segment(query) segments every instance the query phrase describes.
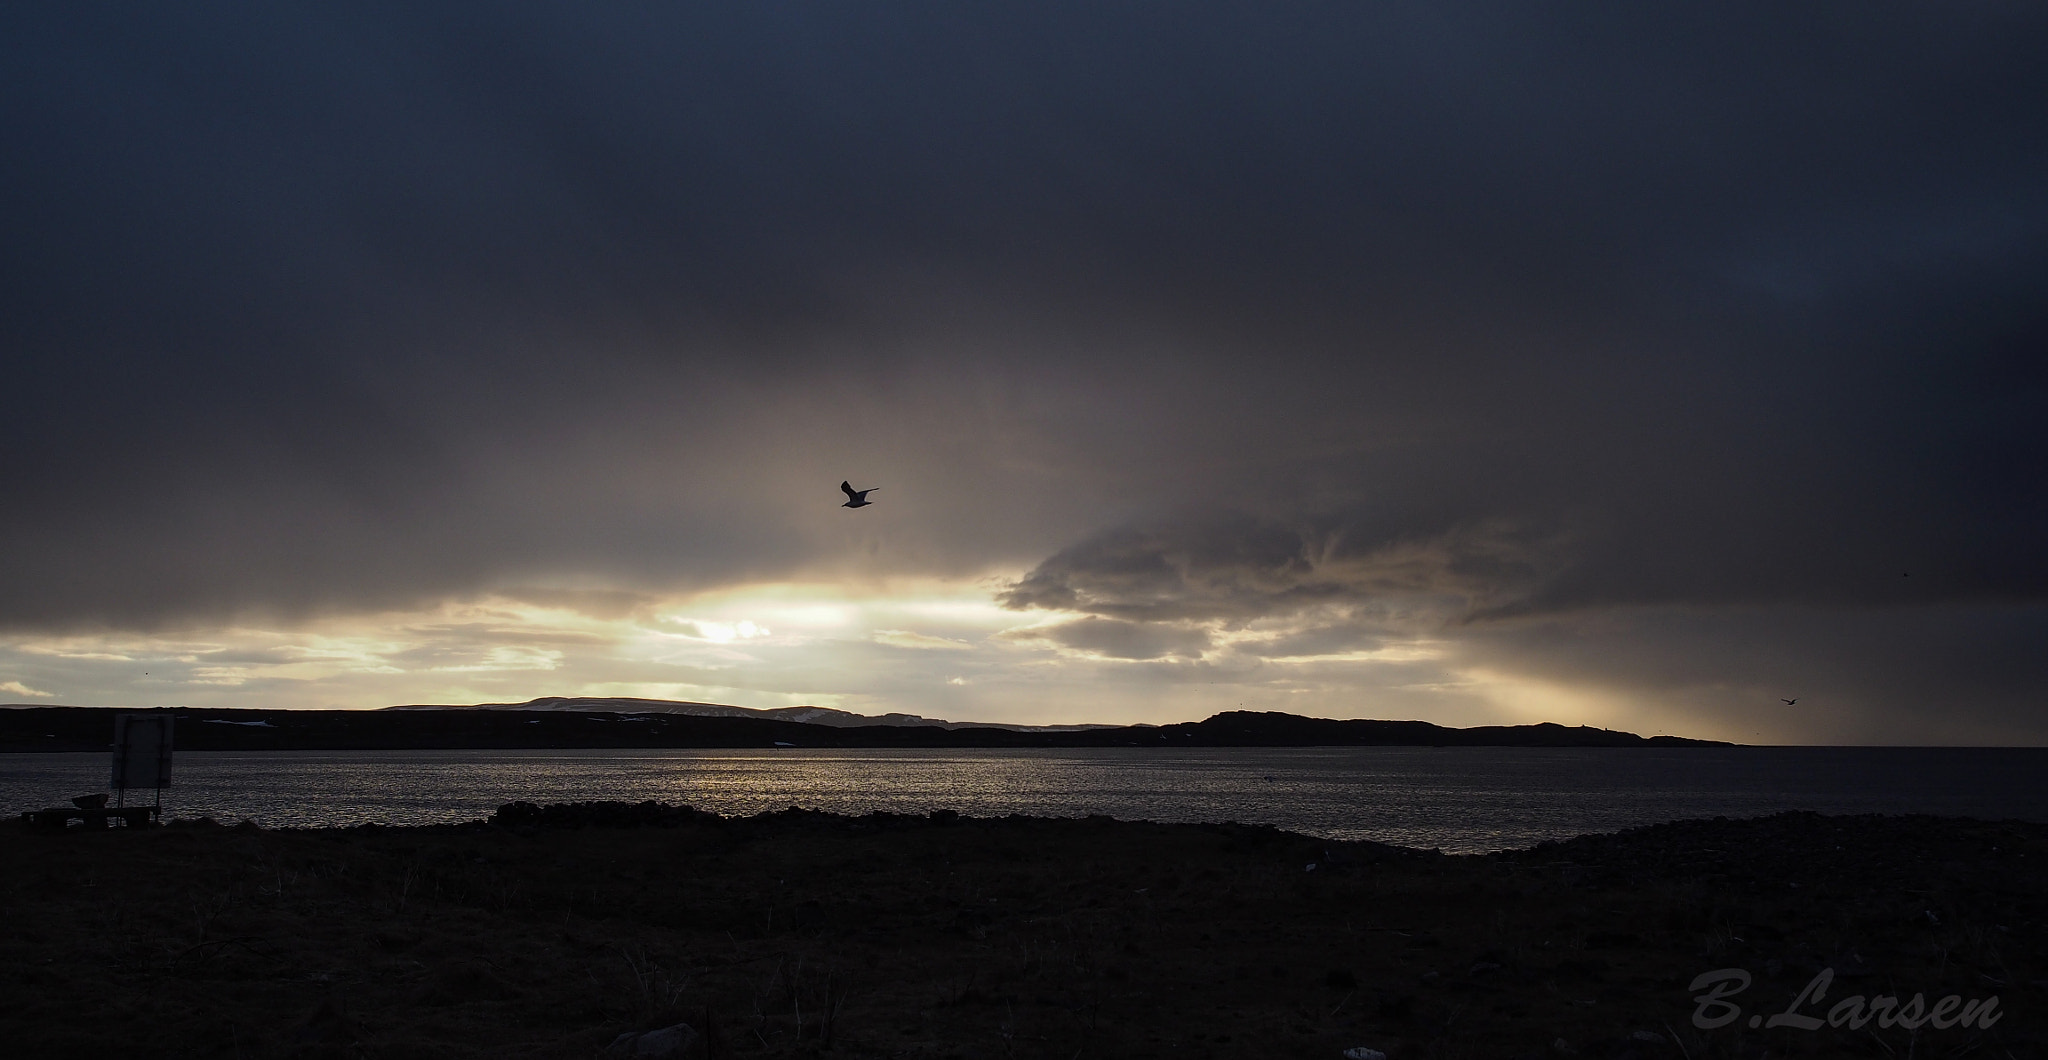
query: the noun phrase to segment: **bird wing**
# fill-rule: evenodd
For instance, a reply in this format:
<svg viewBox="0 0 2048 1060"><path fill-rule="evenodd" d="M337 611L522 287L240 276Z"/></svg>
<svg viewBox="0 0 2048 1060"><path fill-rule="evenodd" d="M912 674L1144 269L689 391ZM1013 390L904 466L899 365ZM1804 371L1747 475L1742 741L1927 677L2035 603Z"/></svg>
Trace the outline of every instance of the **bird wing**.
<svg viewBox="0 0 2048 1060"><path fill-rule="evenodd" d="M846 494L849 499L858 499L857 493L851 486L849 481L842 481L841 490Z"/></svg>

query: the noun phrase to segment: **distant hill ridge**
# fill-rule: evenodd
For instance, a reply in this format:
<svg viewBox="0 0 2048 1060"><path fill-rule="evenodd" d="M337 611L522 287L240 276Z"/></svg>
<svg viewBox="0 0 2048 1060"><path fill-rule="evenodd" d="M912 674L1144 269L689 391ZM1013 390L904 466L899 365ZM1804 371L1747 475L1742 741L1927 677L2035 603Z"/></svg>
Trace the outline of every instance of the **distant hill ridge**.
<svg viewBox="0 0 2048 1060"><path fill-rule="evenodd" d="M1056 725L1032 725L980 722L954 722L895 712L876 716L863 715L834 708L808 705L773 708L751 708L715 703L620 697L543 697L520 703L488 703L468 705L406 705L386 707L382 710L502 710L525 711L599 711L625 714L662 713L704 717L751 717L836 727L884 726L933 727L948 729L995 728L1029 732L1059 732L1118 727L1099 724Z"/></svg>
<svg viewBox="0 0 2048 1060"><path fill-rule="evenodd" d="M549 698L529 704L487 704L470 707L418 706L377 710L302 710L175 707L180 750L576 749L627 748L816 748L1440 746L1628 747L1732 746L1726 743L1553 724L1448 728L1421 721L1332 720L1269 712L1230 711L1199 721L1156 726L1031 727L939 722L907 715L908 724L823 708L781 708L781 714L723 705L650 700ZM0 711L0 751L79 751L104 749L111 737L114 714L133 709L23 705ZM788 711L820 711L837 723L791 719Z"/></svg>

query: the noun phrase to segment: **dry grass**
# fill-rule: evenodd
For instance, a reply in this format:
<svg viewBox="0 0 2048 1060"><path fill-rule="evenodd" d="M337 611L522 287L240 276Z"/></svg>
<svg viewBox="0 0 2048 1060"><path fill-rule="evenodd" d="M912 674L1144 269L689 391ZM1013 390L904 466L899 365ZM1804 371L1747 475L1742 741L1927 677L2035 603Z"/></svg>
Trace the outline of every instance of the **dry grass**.
<svg viewBox="0 0 2048 1060"><path fill-rule="evenodd" d="M2028 826L1799 817L1689 825L1487 859L1356 851L1333 867L1319 842L1263 829L1092 821L860 819L789 813L742 822L689 821L672 827L364 829L307 832L175 827L137 834L0 834L0 1032L12 1056L592 1057L619 1032L685 1021L707 1032L713 1057L819 1055L922 1057L1333 1057L1360 1043L1410 1058L1549 1056L1559 1038L1582 1056L2040 1056L2046 828ZM1853 956L1857 973L1830 992L2000 995L2008 1016L1989 1032L1694 1029L1688 982L1710 967L1748 967L1756 1011L1778 1011L1821 966Z"/></svg>

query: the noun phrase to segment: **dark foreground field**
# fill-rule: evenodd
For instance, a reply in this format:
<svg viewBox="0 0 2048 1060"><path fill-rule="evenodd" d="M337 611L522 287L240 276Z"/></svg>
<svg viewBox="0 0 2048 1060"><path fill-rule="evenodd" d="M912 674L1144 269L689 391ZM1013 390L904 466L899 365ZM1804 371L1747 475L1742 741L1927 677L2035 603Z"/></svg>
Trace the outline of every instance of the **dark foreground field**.
<svg viewBox="0 0 2048 1060"><path fill-rule="evenodd" d="M695 1056L1104 1057L1337 1057L1360 1045L1398 1057L2042 1057L2048 998L2048 826L1936 819L1798 816L1677 824L1481 858L1345 847L1260 828L1030 819L841 818L795 811L732 821L654 807L506 812L491 826L282 832L202 826L55 835L0 828L0 1052L19 1057L596 1057L622 1032L686 1022L704 1033ZM1799 1010L1822 1019L1844 997L1926 998L1998 999L1992 1027L1748 1028L1750 1016L1782 1012L1825 967L1835 974L1822 999ZM1753 976L1732 1023L1696 1028L1694 977L1728 967Z"/></svg>

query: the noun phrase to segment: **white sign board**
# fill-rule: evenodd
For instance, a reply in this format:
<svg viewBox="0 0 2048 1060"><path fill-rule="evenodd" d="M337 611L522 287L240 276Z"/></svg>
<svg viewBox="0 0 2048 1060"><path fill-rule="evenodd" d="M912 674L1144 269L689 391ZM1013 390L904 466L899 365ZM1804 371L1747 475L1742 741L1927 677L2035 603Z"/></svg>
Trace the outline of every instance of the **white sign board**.
<svg viewBox="0 0 2048 1060"><path fill-rule="evenodd" d="M115 789L163 788L171 785L174 716L169 712L116 715L111 787Z"/></svg>

